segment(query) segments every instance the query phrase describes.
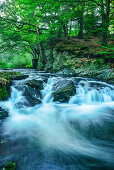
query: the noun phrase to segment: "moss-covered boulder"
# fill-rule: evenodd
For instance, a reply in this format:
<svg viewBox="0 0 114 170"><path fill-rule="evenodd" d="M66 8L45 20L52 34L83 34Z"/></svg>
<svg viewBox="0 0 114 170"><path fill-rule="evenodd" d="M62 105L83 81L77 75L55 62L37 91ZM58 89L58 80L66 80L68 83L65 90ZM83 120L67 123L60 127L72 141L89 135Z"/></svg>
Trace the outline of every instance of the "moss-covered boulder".
<svg viewBox="0 0 114 170"><path fill-rule="evenodd" d="M25 92L24 90L24 95L26 98L29 104L29 105L33 106L37 104L40 104L41 102L42 97L41 92L42 89L43 91L43 83L45 83L41 80L36 80L32 79L34 80L30 80L26 83Z"/></svg>
<svg viewBox="0 0 114 170"><path fill-rule="evenodd" d="M4 118L8 117L8 111L4 109L1 107L0 108L0 119L4 119Z"/></svg>
<svg viewBox="0 0 114 170"><path fill-rule="evenodd" d="M4 71L0 72L0 78L2 78L6 79L8 83L12 83L12 80L19 80L24 79L28 77L28 75L25 75L19 72L5 71L6 72L2 72Z"/></svg>
<svg viewBox="0 0 114 170"><path fill-rule="evenodd" d="M6 72L2 72L4 71L0 72L0 78L3 78L7 80L9 84L10 82L11 84L11 80L19 80L24 79L28 77L28 75L25 75L19 72L5 71Z"/></svg>
<svg viewBox="0 0 114 170"><path fill-rule="evenodd" d="M12 161L11 161L7 163L3 166L2 170L16 170L16 162Z"/></svg>
<svg viewBox="0 0 114 170"><path fill-rule="evenodd" d="M3 100L7 100L10 94L10 85L7 81L6 79L2 78L0 78L0 101Z"/></svg>
<svg viewBox="0 0 114 170"><path fill-rule="evenodd" d="M43 81L42 80L38 80L32 79L34 80L29 80L26 84L26 85L36 89L41 90L43 89Z"/></svg>
<svg viewBox="0 0 114 170"><path fill-rule="evenodd" d="M0 101L5 100L7 100L10 96L11 92L11 88L10 87L12 84L12 80L19 80L27 78L29 76L20 73L18 72L13 72L9 71L8 73L8 71L2 72L4 71L0 72Z"/></svg>
<svg viewBox="0 0 114 170"><path fill-rule="evenodd" d="M60 80L55 84L54 83L53 91L55 92L52 93L53 101L60 102L61 103L68 102L70 98L71 97L75 95L75 87L73 81L69 80L62 80L64 79Z"/></svg>

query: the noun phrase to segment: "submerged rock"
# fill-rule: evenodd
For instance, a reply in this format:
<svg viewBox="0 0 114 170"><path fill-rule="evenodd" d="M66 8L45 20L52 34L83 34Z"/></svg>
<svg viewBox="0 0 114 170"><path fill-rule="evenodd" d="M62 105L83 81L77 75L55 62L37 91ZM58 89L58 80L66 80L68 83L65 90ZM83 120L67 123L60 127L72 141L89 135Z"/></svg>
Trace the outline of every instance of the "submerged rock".
<svg viewBox="0 0 114 170"><path fill-rule="evenodd" d="M60 80L55 84L54 83L53 91L55 92L52 93L53 101L64 102L68 102L70 98L71 97L75 95L75 88L74 84L72 80L62 80L64 79Z"/></svg>
<svg viewBox="0 0 114 170"><path fill-rule="evenodd" d="M8 111L4 109L1 107L0 108L0 119L4 119L4 118L8 117Z"/></svg>
<svg viewBox="0 0 114 170"><path fill-rule="evenodd" d="M26 83L25 92L24 90L24 95L26 98L29 104L30 105L35 106L33 105L40 104L41 103L42 95L41 94L41 90L43 90L43 83L45 83L41 80L36 80L32 79L34 80L30 80Z"/></svg>

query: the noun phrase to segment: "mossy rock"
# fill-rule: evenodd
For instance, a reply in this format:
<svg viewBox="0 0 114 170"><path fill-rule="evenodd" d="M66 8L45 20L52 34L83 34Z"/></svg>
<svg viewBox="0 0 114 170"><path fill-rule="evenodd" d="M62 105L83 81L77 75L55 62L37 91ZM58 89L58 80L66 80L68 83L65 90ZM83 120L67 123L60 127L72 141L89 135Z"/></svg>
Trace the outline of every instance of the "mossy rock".
<svg viewBox="0 0 114 170"><path fill-rule="evenodd" d="M29 105L33 106L37 104L40 104L41 102L42 97L41 92L42 89L43 91L43 82L44 84L43 80L38 80L32 79L34 80L29 80L26 84L25 91L24 92L24 96L25 96L27 100Z"/></svg>
<svg viewBox="0 0 114 170"><path fill-rule="evenodd" d="M0 101L3 100L7 100L9 96L9 92L6 85L4 85L0 84Z"/></svg>
<svg viewBox="0 0 114 170"><path fill-rule="evenodd" d="M28 75L25 75L19 72L13 72L9 71L11 72L0 72L0 78L3 78L7 80L9 82L7 83L12 83L12 80L19 80L24 79L28 77Z"/></svg>
<svg viewBox="0 0 114 170"><path fill-rule="evenodd" d="M61 81L60 79L60 82L56 83L53 89L55 91L52 93L53 101L63 103L68 102L71 97L75 95L75 88L74 83L70 80L63 80Z"/></svg>
<svg viewBox="0 0 114 170"><path fill-rule="evenodd" d="M7 100L10 96L11 92L11 88L10 87L12 84L12 80L19 80L24 79L28 77L28 75L25 75L18 72L0 72L0 101L3 100Z"/></svg>
<svg viewBox="0 0 114 170"><path fill-rule="evenodd" d="M8 83L8 81L6 79L2 78L0 78L0 100L7 100L10 95L10 91L11 91L10 87L10 83Z"/></svg>
<svg viewBox="0 0 114 170"><path fill-rule="evenodd" d="M26 84L26 85L39 90L43 90L43 81L42 80L38 80L32 79L34 80L29 80Z"/></svg>
<svg viewBox="0 0 114 170"><path fill-rule="evenodd" d="M32 87L28 86L27 87L26 85L25 90L23 94L26 98L27 102L29 106L33 106L37 104L40 104L41 102L41 94L40 90L38 90Z"/></svg>
<svg viewBox="0 0 114 170"><path fill-rule="evenodd" d="M6 163L2 169L3 170L16 170L16 162L11 161L7 163Z"/></svg>

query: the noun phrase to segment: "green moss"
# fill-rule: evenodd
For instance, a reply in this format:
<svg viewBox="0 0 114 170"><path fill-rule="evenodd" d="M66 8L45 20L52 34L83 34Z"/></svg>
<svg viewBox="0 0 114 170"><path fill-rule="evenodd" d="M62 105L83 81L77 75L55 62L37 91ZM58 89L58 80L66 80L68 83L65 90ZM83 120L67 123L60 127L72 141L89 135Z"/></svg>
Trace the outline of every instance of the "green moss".
<svg viewBox="0 0 114 170"><path fill-rule="evenodd" d="M66 87L53 93L54 101L63 102L68 102L71 96L75 95L75 90L73 86L68 86L70 87Z"/></svg>
<svg viewBox="0 0 114 170"><path fill-rule="evenodd" d="M3 168L3 170L16 170L16 163L11 161L7 163Z"/></svg>
<svg viewBox="0 0 114 170"><path fill-rule="evenodd" d="M0 90L0 100L6 100L8 97L8 92L6 88L6 85L5 85L1 87Z"/></svg>
<svg viewBox="0 0 114 170"><path fill-rule="evenodd" d="M6 79L8 82L9 83L11 84L12 80L13 77L18 76L20 76L23 75L21 76L25 75L20 73L20 72L0 72L0 77Z"/></svg>

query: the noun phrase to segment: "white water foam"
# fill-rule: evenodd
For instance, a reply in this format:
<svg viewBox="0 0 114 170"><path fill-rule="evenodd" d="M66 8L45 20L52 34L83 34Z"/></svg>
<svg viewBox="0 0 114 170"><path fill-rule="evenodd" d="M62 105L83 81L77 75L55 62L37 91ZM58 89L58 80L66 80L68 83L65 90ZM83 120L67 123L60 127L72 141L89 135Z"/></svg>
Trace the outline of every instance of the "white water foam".
<svg viewBox="0 0 114 170"><path fill-rule="evenodd" d="M80 154L96 158L96 157L103 160L106 159L112 161L108 152L107 154L107 148L95 145L88 140L79 133L78 129L76 130L68 123L71 121L79 121L82 123L86 122L90 120L95 121L99 124L99 117L102 115L107 115L108 111L106 110L114 109L111 90L108 86L100 90L95 89L89 90L89 84L85 84L85 86L79 85L76 91L76 95L71 98L68 104L57 104L53 103L51 97L53 85L56 80L55 78L49 78L47 83L44 87L44 89L42 92L43 99L41 105L37 105L33 107L26 107L22 109L17 108L16 105L20 100L24 100L23 94L12 86L12 93L11 97L8 101L0 103L0 107L1 106L8 109L10 116L4 123L4 134L9 135L14 139L26 137L30 138L34 138L36 142L38 142L41 147L45 149L54 149L59 150L63 152L68 152ZM101 105L96 105L97 101ZM79 103L75 105L71 103ZM105 158L104 157L105 154Z"/></svg>

